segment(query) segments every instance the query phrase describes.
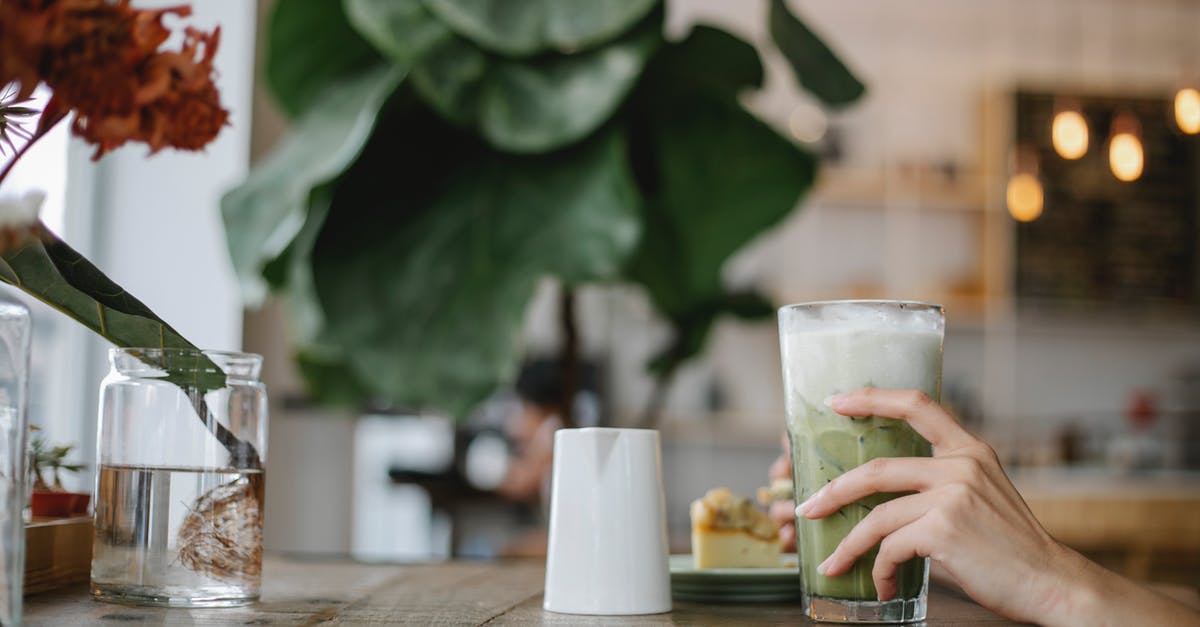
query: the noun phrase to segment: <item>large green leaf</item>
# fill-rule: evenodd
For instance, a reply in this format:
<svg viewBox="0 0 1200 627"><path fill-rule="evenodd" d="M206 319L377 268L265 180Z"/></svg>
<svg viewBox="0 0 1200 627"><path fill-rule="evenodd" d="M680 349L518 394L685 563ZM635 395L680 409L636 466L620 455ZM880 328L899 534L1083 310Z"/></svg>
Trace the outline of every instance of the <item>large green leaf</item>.
<svg viewBox="0 0 1200 627"><path fill-rule="evenodd" d="M263 279L264 268L288 247L307 220L310 190L339 176L356 157L369 136L381 108L403 76L400 70L378 67L350 79L329 90L296 121L290 132L264 161L256 167L241 185L225 194L221 203L231 257L245 300L250 303L259 303L265 295L267 286ZM277 285L286 279L276 276Z"/></svg>
<svg viewBox="0 0 1200 627"><path fill-rule="evenodd" d="M350 25L340 3L335 0L277 0L267 24L266 80L277 100L290 115L298 115L315 102L328 87L346 76L376 65L380 56Z"/></svg>
<svg viewBox="0 0 1200 627"><path fill-rule="evenodd" d="M790 213L815 177L816 159L743 110L736 97L741 89L756 86L762 77L761 65L751 46L721 31L699 26L687 40L659 54L648 68L630 114L637 141L632 144L633 163L646 201L642 241L625 274L645 287L654 302L676 328L676 344L666 351L673 361L659 363L666 370L699 351L715 318L720 314L762 310L744 297L727 294L720 277L727 258Z"/></svg>
<svg viewBox="0 0 1200 627"><path fill-rule="evenodd" d="M460 37L453 36L434 45L412 69L412 83L416 91L427 104L448 120L462 127L475 127L479 116L481 87L492 67L492 61L487 54Z"/></svg>
<svg viewBox="0 0 1200 627"><path fill-rule="evenodd" d="M831 106L842 106L852 103L862 96L866 88L819 37L788 9L785 0L771 0L769 27L772 38L789 63L799 83L824 103Z"/></svg>
<svg viewBox="0 0 1200 627"><path fill-rule="evenodd" d="M313 253L315 286L331 338L336 339L356 376L380 398L407 405L436 407L459 415L511 375L519 359L519 340L524 311L539 277L555 274L570 282L614 277L636 241L638 196L626 167L624 142L610 132L571 149L542 157L517 158L488 151L468 136L457 134L425 116L406 116L393 127L406 141L392 135L391 123L381 129L336 192L330 216Z"/></svg>
<svg viewBox="0 0 1200 627"><path fill-rule="evenodd" d="M638 79L646 61L661 43L661 15L656 13L632 33L603 47L576 55L548 55L528 60L514 61L486 53L459 36L448 38L431 47L413 69L413 82L418 91L431 106L457 124L474 127L492 145L504 151L520 153L540 153L557 149L583 138L608 120L622 103Z"/></svg>
<svg viewBox="0 0 1200 627"><path fill-rule="evenodd" d="M178 381L205 390L223 387L225 380L224 372L192 344L145 305L111 280L85 258L39 222L40 237L31 238L15 249L11 249L0 255L0 280L15 286L63 313L120 347L171 349L190 349L186 377ZM162 359L170 359L177 354L172 353Z"/></svg>
<svg viewBox="0 0 1200 627"><path fill-rule="evenodd" d="M325 314L317 298L313 281L312 251L328 216L334 184L325 184L313 190L305 223L284 254L277 260L286 276L287 289L281 293L281 301L289 323L288 328L291 342L294 347L297 364L311 397L322 404L360 407L372 397L371 393L350 368L341 346L327 335Z"/></svg>
<svg viewBox="0 0 1200 627"><path fill-rule="evenodd" d="M420 0L342 0L349 21L358 32L381 52L404 66L412 66L426 51L453 36L452 31L428 11Z"/></svg>
<svg viewBox="0 0 1200 627"><path fill-rule="evenodd" d="M481 87L479 107L479 128L484 137L495 146L517 152L541 152L554 149L583 137L605 122L621 104L639 76L646 60L661 41L656 27L654 31L642 30L632 37L585 54L550 59L539 63L498 62Z"/></svg>
<svg viewBox="0 0 1200 627"><path fill-rule="evenodd" d="M508 56L527 56L550 50L565 53L572 53L604 42L622 34L659 4L660 0L425 0L426 6L443 22L481 47Z"/></svg>
<svg viewBox="0 0 1200 627"><path fill-rule="evenodd" d="M646 61L661 42L661 11L643 18L635 30L604 46L577 54L546 54L532 59L515 60L483 50L466 38L453 34L417 0L344 0L354 25L384 53L403 66L413 65L412 80L418 92L431 107L458 125L475 129L492 145L507 152L538 153L554 150L583 138L609 119L633 87ZM511 3L514 7L527 4Z"/></svg>

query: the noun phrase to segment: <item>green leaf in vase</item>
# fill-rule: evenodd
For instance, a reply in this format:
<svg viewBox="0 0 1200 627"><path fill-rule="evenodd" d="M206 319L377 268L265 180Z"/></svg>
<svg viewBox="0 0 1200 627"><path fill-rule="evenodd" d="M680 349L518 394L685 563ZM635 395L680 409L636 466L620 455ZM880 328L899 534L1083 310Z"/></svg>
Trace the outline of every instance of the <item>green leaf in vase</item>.
<svg viewBox="0 0 1200 627"><path fill-rule="evenodd" d="M516 2L512 0L424 0L425 5L444 23L479 46L505 56L522 57L549 51L572 53L597 45L621 35L660 4L659 0L533 0Z"/></svg>
<svg viewBox="0 0 1200 627"><path fill-rule="evenodd" d="M143 304L111 280L85 258L39 222L39 237L31 238L17 248L0 254L0 280L18 287L85 326L121 348L186 349L192 363L184 364L159 360L151 364L163 367L167 372L165 379L203 391L222 388L225 383L225 373L197 348Z"/></svg>
<svg viewBox="0 0 1200 627"><path fill-rule="evenodd" d="M341 81L344 77L375 65L380 61L379 55L350 25L340 2L333 0L276 0L267 24L265 74L267 84L288 115L299 115L316 102L331 84Z"/></svg>
<svg viewBox="0 0 1200 627"><path fill-rule="evenodd" d="M769 27L772 38L789 63L798 82L826 105L843 106L860 99L866 88L844 64L814 32L789 10L784 0L771 0L769 20Z"/></svg>
<svg viewBox="0 0 1200 627"><path fill-rule="evenodd" d="M383 122L369 146L336 190L329 216L313 251L313 280L330 338L336 340L357 379L368 385L374 397L409 406L437 408L459 415L512 375L520 357L520 332L526 306L540 277L552 275L575 281L614 278L637 239L639 199L626 165L624 142L611 131L568 150L541 157L518 158L493 152L469 135L457 133L426 111Z"/></svg>

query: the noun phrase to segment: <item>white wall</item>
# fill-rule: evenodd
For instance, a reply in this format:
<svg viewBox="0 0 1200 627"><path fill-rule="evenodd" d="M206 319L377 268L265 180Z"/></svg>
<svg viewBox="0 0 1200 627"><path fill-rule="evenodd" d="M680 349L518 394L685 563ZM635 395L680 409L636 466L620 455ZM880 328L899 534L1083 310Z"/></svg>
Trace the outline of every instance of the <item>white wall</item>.
<svg viewBox="0 0 1200 627"><path fill-rule="evenodd" d="M209 147L197 153L166 150L148 159L144 145L129 145L105 157L99 164L95 193L96 227L101 239L97 251L99 266L194 343L204 348L232 350L241 349L241 305L228 255L219 210L220 195L242 179L248 169L255 24L255 4L238 0L211 1L193 4L194 12L188 23L203 29L221 25L220 45L215 61L223 106L230 110L230 124ZM170 1L142 2L138 6L171 5Z"/></svg>

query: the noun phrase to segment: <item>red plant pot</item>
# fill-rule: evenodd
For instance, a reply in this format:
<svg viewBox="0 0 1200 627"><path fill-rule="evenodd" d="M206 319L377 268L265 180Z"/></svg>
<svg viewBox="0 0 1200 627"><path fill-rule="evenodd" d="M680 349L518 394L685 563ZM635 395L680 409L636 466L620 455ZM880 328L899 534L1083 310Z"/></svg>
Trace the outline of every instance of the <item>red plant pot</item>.
<svg viewBox="0 0 1200 627"><path fill-rule="evenodd" d="M79 516L87 514L90 497L90 493L70 493L76 498L72 501L71 514L73 516Z"/></svg>
<svg viewBox="0 0 1200 627"><path fill-rule="evenodd" d="M32 516L41 517L66 517L85 514L90 500L90 494L59 491L50 491L34 490L31 495L30 503Z"/></svg>

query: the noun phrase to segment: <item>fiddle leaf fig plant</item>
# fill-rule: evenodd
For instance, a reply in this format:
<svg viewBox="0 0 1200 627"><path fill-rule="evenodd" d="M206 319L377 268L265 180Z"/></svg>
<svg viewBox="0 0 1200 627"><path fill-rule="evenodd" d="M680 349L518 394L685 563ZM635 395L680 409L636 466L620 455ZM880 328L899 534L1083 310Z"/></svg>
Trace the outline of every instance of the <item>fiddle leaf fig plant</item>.
<svg viewBox="0 0 1200 627"><path fill-rule="evenodd" d="M663 36L664 6L660 0L277 0L268 27L265 75L272 93L292 119L290 134L222 203L231 257L251 305L274 291L286 306L297 360L314 399L331 403L382 404L439 409L459 416L513 375L522 355L519 331L538 279L556 276L567 292L596 281L639 284L676 333L648 365L664 386L681 365L701 351L714 321L725 314L754 319L770 315L774 305L756 290L729 290L720 273L727 258L789 214L815 180L817 157L759 120L739 103L742 92L762 87L763 65L754 46L717 27L699 26L679 42ZM862 84L782 0L772 3L770 32L801 83L829 106L843 106L862 95ZM314 48L297 54L297 43L310 41Z"/></svg>

